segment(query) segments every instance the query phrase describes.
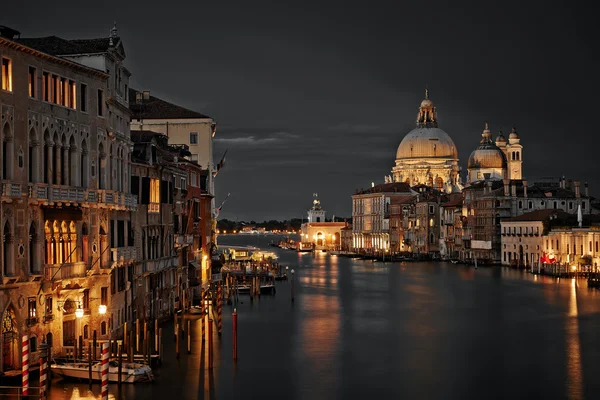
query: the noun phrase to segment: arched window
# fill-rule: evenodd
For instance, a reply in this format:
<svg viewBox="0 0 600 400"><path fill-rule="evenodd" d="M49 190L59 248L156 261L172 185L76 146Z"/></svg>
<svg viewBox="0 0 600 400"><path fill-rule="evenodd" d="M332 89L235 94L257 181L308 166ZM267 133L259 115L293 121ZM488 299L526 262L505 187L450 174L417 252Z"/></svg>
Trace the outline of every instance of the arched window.
<svg viewBox="0 0 600 400"><path fill-rule="evenodd" d="M516 160L519 160L520 158L520 153L518 152L516 152Z"/></svg>
<svg viewBox="0 0 600 400"><path fill-rule="evenodd" d="M80 159L77 153L78 150L75 141L74 135L71 135L69 142L68 156L68 160L67 164L70 170L65 173L68 174L68 184L72 186L80 186L80 182L78 181L77 172L79 172L78 163L79 165Z"/></svg>
<svg viewBox="0 0 600 400"><path fill-rule="evenodd" d="M8 276L14 276L15 273L14 268L14 262L12 249L13 245L13 241L11 227L9 221L6 221L4 226L3 233L4 234L3 241L3 259L4 273Z"/></svg>
<svg viewBox="0 0 600 400"><path fill-rule="evenodd" d="M43 155L42 153L43 159L43 177L44 177L43 181L48 184L51 183L52 175L52 168L51 170L52 162L52 142L49 131L46 129L44 133L44 142Z"/></svg>
<svg viewBox="0 0 600 400"><path fill-rule="evenodd" d="M107 326L106 321L102 321L101 324L101 335L106 335L107 331Z"/></svg>
<svg viewBox="0 0 600 400"><path fill-rule="evenodd" d="M443 188L444 183L442 177L437 177L436 180L436 187L438 190L442 190Z"/></svg>
<svg viewBox="0 0 600 400"><path fill-rule="evenodd" d="M106 154L105 152L103 143L100 143L99 148L98 160L99 164L98 185L99 190L100 189L105 189L106 182L105 182L106 160Z"/></svg>
<svg viewBox="0 0 600 400"><path fill-rule="evenodd" d="M61 148L62 148L60 140L57 133L55 133L53 141L54 141L53 153L52 172L52 184L60 184L60 160Z"/></svg>
<svg viewBox="0 0 600 400"><path fill-rule="evenodd" d="M61 140L61 156L60 160L61 164L60 166L61 170L60 179L60 183L63 185L69 185L70 165L70 155L69 146L66 137L63 133Z"/></svg>
<svg viewBox="0 0 600 400"><path fill-rule="evenodd" d="M13 145L14 145L13 137L11 132L9 123L5 123L3 128L2 145L2 178L6 180L13 179L13 171L14 163L13 159L14 155Z"/></svg>
<svg viewBox="0 0 600 400"><path fill-rule="evenodd" d="M82 187L87 188L89 184L89 178L88 176L90 173L88 169L89 165L89 153L86 140L85 139L82 141L81 152L80 171L81 175L81 179L80 179ZM95 172L91 174L93 176Z"/></svg>

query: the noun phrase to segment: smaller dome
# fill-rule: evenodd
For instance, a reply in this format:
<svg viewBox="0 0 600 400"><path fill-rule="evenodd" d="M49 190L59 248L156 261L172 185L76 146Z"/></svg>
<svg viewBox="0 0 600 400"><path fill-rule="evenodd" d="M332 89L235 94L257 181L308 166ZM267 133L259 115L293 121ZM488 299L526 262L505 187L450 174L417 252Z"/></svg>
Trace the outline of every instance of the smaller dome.
<svg viewBox="0 0 600 400"><path fill-rule="evenodd" d="M495 141L498 143L506 143L507 141L502 132L501 130Z"/></svg>
<svg viewBox="0 0 600 400"><path fill-rule="evenodd" d="M509 139L519 139L519 136L517 132L516 133L516 128L514 127L513 126L512 131L509 136Z"/></svg>
<svg viewBox="0 0 600 400"><path fill-rule="evenodd" d="M432 101L428 99L424 99L421 103L421 107L433 107L433 105Z"/></svg>
<svg viewBox="0 0 600 400"><path fill-rule="evenodd" d="M468 161L468 169L475 168L507 168L507 162L504 152L493 144L489 143L481 145L475 150L471 154Z"/></svg>

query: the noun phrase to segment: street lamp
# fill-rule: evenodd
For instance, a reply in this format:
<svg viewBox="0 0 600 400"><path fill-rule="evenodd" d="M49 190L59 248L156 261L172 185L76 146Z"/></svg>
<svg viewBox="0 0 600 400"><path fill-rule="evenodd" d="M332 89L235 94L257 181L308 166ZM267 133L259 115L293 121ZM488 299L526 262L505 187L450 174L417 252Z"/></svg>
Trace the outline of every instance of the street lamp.
<svg viewBox="0 0 600 400"><path fill-rule="evenodd" d="M102 304L100 304L98 310L99 314L103 315L106 314L107 310L107 306Z"/></svg>
<svg viewBox="0 0 600 400"><path fill-rule="evenodd" d="M76 308L75 314L76 318L80 319L82 318L84 314L84 310L82 309L80 304L79 303L77 310Z"/></svg>

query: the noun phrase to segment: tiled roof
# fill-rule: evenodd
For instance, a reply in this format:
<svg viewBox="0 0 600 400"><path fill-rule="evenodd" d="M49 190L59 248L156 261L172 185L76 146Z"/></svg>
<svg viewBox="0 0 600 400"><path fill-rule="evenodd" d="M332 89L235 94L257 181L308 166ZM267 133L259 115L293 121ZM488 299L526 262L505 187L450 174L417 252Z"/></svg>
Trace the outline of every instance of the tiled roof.
<svg viewBox="0 0 600 400"><path fill-rule="evenodd" d="M388 183L376 185L370 188L358 191L356 194L384 193L401 193L412 194L411 189L409 184L402 182L396 182L392 183Z"/></svg>
<svg viewBox="0 0 600 400"><path fill-rule="evenodd" d="M149 100L144 100L143 104L138 104L136 101L136 93L139 91L131 88L129 90L129 107L132 112L132 119L199 119L212 118L205 115L168 102L153 96L150 96Z"/></svg>
<svg viewBox="0 0 600 400"><path fill-rule="evenodd" d="M93 54L106 52L111 47L109 38L84 39L68 40L55 36L35 38L24 38L16 39L15 41L29 47L48 54L57 56L64 55L87 54ZM120 41L117 37L113 42L114 46Z"/></svg>
<svg viewBox="0 0 600 400"><path fill-rule="evenodd" d="M462 206L463 202L463 200L462 196L455 196L455 198L451 199L448 201L440 205L443 207L451 207Z"/></svg>

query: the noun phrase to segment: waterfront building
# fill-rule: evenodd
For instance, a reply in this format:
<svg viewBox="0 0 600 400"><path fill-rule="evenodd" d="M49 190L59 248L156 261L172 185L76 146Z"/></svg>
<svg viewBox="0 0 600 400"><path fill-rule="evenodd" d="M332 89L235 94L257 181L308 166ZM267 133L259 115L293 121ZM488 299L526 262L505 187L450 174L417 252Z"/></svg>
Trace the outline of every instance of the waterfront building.
<svg viewBox="0 0 600 400"><path fill-rule="evenodd" d="M398 198L394 197L390 199L389 213L390 235L390 253L395 254L401 252L410 252L410 240L404 236L404 232L409 228L409 217L413 217L415 213L415 197L402 197Z"/></svg>
<svg viewBox="0 0 600 400"><path fill-rule="evenodd" d="M301 229L301 242L305 243L309 242L313 244L313 248L320 249L340 250L342 245L341 238L341 230L347 226L347 222L337 222L333 221L329 222L326 221L326 211L321 207L320 200L315 192L313 202L313 206L307 211L308 222L302 224Z"/></svg>
<svg viewBox="0 0 600 400"><path fill-rule="evenodd" d="M464 237L463 226L466 217L463 213L463 193L454 193L445 197L440 203L440 256L451 259L465 259L465 250L463 244Z"/></svg>
<svg viewBox="0 0 600 400"><path fill-rule="evenodd" d="M426 185L419 185L411 188L418 193L414 201L414 206L408 216L408 227L404 232L404 241L408 246L408 251L418 255L439 256L440 250L440 230L439 207L441 192Z"/></svg>
<svg viewBox="0 0 600 400"><path fill-rule="evenodd" d="M411 189L408 183L402 182L391 182L372 186L371 188L358 191L352 196L352 225L353 247L354 251L364 252L373 254L390 251L391 246L390 223L390 207L393 199L395 204L399 204L404 201L416 197L417 193Z"/></svg>
<svg viewBox="0 0 600 400"><path fill-rule="evenodd" d="M207 171L205 192L201 200L205 201L210 200L210 212L206 213L204 202L201 208L204 218L199 226L202 230L202 246L193 250L201 249L200 253L195 253L195 258L206 264L206 268L210 268L210 260L216 248L216 228L214 196L214 180L223 163L214 164L213 155L213 139L216 133L216 122L210 117L195 111L193 111L151 95L146 91L141 92L129 88L129 105L132 114L131 125L131 131L148 130L161 133L168 137L169 145L174 146L186 145L190 153L188 159L198 164L202 169Z"/></svg>
<svg viewBox="0 0 600 400"><path fill-rule="evenodd" d="M563 210L547 209L528 212L516 217L508 218L501 221L502 265L533 269L538 269L540 258L545 250L544 240L548 238L549 226L550 221L557 218L563 218L568 215ZM551 247L554 253L554 241Z"/></svg>
<svg viewBox="0 0 600 400"><path fill-rule="evenodd" d="M447 133L438 127L437 109L429 98L429 91L426 90L425 98L421 103L416 122L416 128L409 132L402 140L397 150L395 162L389 181L407 183L411 186L422 184L447 192L459 192L462 188L459 175L460 171L458 153L455 144Z"/></svg>
<svg viewBox="0 0 600 400"><path fill-rule="evenodd" d="M180 233L182 210L187 188L187 172L177 166L176 158L181 154L179 149L169 148L167 137L161 133L149 131L134 131L131 136L134 144L132 159L132 170L131 183L132 193L138 195L139 203L135 219L136 234L138 238L136 263L128 274L133 273L134 277L130 288L121 287L116 300L124 306L125 318L120 322L167 317L182 306L188 286L187 267L187 249L181 245L187 242L185 234L179 246L175 246L175 225Z"/></svg>
<svg viewBox="0 0 600 400"><path fill-rule="evenodd" d="M2 315L3 342L0 372L21 367L19 338L26 333L30 338L30 362L34 364L39 356L39 345L43 340L50 345L54 354L73 347L78 336L87 341L96 331L98 338L108 338L113 332L116 310L112 295L117 284L115 265L128 263L136 257L130 246L130 214L137 209L137 200L129 191L129 162L130 158L129 111L123 94L127 88L129 73L122 63L126 57L115 27L107 38L69 40L53 37L22 39L18 32L6 27L0 27L0 50L2 85L0 92L2 159L0 163L1 187L0 216L3 233L2 250L2 274L0 308Z"/></svg>
<svg viewBox="0 0 600 400"><path fill-rule="evenodd" d="M574 215L562 216L551 221L549 232L543 241L542 246L544 253L551 259L553 258L558 265L567 267L565 269L572 271L589 271L598 272L600 264L600 216L596 214L581 215L581 220Z"/></svg>

